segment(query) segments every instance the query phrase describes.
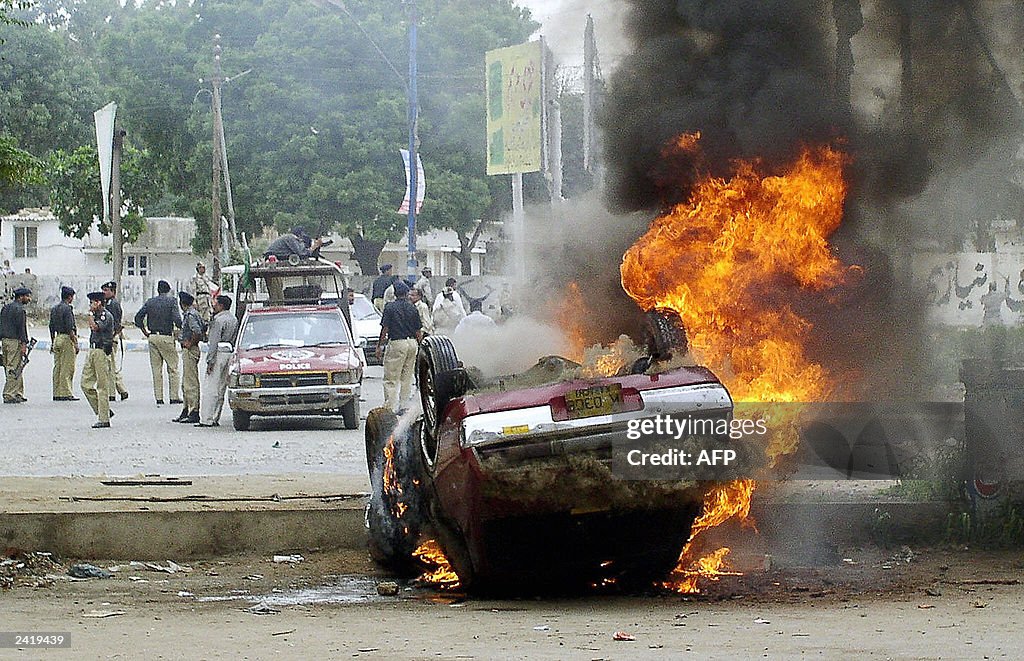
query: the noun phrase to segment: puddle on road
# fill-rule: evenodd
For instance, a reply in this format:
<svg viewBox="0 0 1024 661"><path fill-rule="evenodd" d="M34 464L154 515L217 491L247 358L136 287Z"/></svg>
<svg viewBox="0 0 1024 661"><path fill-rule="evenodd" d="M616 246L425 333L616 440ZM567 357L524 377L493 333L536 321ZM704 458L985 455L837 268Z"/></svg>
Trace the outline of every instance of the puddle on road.
<svg viewBox="0 0 1024 661"><path fill-rule="evenodd" d="M238 594L197 597L195 601L202 602L243 601L255 604L265 604L271 607L319 604L340 604L377 603L395 600L395 597L384 597L377 594L378 579L355 575L338 577L332 584L273 592L266 594Z"/></svg>

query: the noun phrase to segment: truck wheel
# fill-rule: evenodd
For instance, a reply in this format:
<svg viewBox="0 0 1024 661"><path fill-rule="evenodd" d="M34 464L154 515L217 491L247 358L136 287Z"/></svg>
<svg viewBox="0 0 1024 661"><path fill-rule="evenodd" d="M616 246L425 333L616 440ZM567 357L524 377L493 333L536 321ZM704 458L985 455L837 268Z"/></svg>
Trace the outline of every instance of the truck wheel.
<svg viewBox="0 0 1024 661"><path fill-rule="evenodd" d="M248 431L250 428L251 418L251 414L243 411L233 410L232 415L233 428L237 431Z"/></svg>
<svg viewBox="0 0 1024 661"><path fill-rule="evenodd" d="M437 444L437 434L441 417L449 401L464 394L466 379L455 377L461 371L454 346L448 337L432 335L424 339L420 346L416 362L416 370L423 414L423 450L428 464L432 464L436 454Z"/></svg>
<svg viewBox="0 0 1024 661"><path fill-rule="evenodd" d="M417 423L405 428L398 428L398 418L387 408L378 408L371 411L367 418L365 436L371 493L366 515L366 522L369 529L369 551L373 560L382 566L405 575L418 574L419 566L412 555L418 544L423 518L422 496L420 489L424 483L418 467ZM391 447L393 471L391 485L385 487L385 474L389 441L393 436L395 441Z"/></svg>
<svg viewBox="0 0 1024 661"><path fill-rule="evenodd" d="M341 413L345 429L353 430L358 428L359 424L359 407L358 398L354 398L341 407Z"/></svg>
<svg viewBox="0 0 1024 661"><path fill-rule="evenodd" d="M645 338L649 355L656 359L664 359L672 356L685 354L688 349L688 343L685 329L678 313L674 310L667 308L656 308L645 313Z"/></svg>

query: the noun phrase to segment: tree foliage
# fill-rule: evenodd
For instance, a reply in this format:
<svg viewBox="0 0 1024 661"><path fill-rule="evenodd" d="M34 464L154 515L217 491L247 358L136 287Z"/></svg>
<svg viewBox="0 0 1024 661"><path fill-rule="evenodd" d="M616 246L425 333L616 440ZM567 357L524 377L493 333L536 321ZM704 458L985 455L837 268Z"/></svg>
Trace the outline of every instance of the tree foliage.
<svg viewBox="0 0 1024 661"><path fill-rule="evenodd" d="M337 231L370 248L400 237L407 219L396 212L406 190L400 149L408 146L406 94L408 3L398 0L345 0L343 12L325 0L217 0L122 2L118 0L37 0L31 19L51 28L38 46L24 44L25 54L38 53L43 62L70 61L62 75L46 63L18 88L0 85L0 113L24 108L23 122L12 132L26 149L41 156L59 150L50 160L53 203L63 208L68 232L87 232L86 208L98 209L99 189L75 188L84 197L56 188L69 180L85 183L80 146L93 144L91 112L110 100L118 102L118 121L144 157L149 187L144 194L124 172L124 188L151 214L195 214L199 219L198 248L208 247L212 156L211 84L214 34L220 34L222 73L230 79L222 85L223 116L238 229L253 236L269 225L284 229L295 224ZM421 229L450 228L470 238L480 219L496 220L508 205L507 180L485 175L484 52L527 40L537 26L526 11L505 0L419 0L420 148L426 170L427 198L419 221ZM122 168L143 159L126 155ZM34 98L30 88L46 92Z"/></svg>
<svg viewBox="0 0 1024 661"><path fill-rule="evenodd" d="M60 225L61 230L67 235L83 239L95 224L102 235L109 235L112 227L103 220L103 207L97 149L92 146L82 146L71 152L57 150L50 155L46 171L51 192L51 208ZM124 149L120 171L122 194L122 231L126 242L134 242L145 228L143 210L147 203L159 195L160 189L148 175L145 154L129 147Z"/></svg>

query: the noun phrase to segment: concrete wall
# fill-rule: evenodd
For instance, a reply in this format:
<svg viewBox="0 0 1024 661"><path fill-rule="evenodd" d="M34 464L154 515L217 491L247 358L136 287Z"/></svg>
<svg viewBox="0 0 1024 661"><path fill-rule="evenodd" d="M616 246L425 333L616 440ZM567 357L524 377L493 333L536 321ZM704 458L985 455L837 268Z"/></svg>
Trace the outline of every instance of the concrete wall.
<svg viewBox="0 0 1024 661"><path fill-rule="evenodd" d="M914 256L914 286L924 294L930 320L941 325L967 327L981 326L983 314L981 298L988 293L990 283L996 283L998 292L1006 292L1011 301L1024 303L1024 251L1017 251L1008 246L1003 252L920 253ZM1001 309L1002 322L1006 327L1024 324L1024 312L1013 312L1005 302Z"/></svg>

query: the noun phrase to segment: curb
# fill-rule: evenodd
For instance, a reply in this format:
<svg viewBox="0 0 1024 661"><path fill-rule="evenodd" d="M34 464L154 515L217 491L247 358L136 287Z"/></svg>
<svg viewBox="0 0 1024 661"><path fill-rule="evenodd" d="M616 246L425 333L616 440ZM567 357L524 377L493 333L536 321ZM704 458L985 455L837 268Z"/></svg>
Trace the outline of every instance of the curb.
<svg viewBox="0 0 1024 661"><path fill-rule="evenodd" d="M234 553L270 554L286 549L310 548L331 549L366 549L367 541L364 513L366 494L352 494L339 501L303 507L272 505L273 509L156 510L0 513L0 546L54 552L61 556L89 559L127 558L148 560L207 558ZM851 503L808 503L760 502L752 509L763 541L776 549L799 553L827 545L860 545L892 540L926 540L942 527L952 504L943 502ZM879 521L885 520L885 530L879 530Z"/></svg>

